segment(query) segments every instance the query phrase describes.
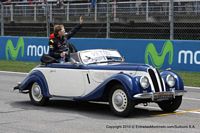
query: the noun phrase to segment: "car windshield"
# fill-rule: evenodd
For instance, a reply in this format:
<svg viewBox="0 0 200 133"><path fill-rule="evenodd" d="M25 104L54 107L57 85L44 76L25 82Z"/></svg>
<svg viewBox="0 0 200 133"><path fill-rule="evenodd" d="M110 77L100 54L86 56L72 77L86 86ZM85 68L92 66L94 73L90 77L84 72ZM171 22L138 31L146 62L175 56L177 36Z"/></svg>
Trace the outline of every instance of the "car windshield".
<svg viewBox="0 0 200 133"><path fill-rule="evenodd" d="M81 51L80 53L80 57L83 63L86 64L92 64L101 63L116 62L122 62L123 60L121 56L118 51L114 50L104 50L99 49L95 50L91 50Z"/></svg>

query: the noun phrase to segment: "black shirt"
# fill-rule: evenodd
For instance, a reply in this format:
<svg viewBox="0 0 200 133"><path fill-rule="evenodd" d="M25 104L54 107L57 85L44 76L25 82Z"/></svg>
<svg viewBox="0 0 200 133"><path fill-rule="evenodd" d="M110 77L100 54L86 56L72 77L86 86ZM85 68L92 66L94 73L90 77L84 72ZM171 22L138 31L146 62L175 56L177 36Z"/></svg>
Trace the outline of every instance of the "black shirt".
<svg viewBox="0 0 200 133"><path fill-rule="evenodd" d="M76 25L73 29L68 32L67 37L60 37L54 33L50 35L49 40L49 54L50 56L56 58L54 59L59 59L61 58L60 53L64 52L62 51L68 51L66 52L70 53L70 45L69 45L67 40L71 38L81 27L81 24L77 24L79 25Z"/></svg>

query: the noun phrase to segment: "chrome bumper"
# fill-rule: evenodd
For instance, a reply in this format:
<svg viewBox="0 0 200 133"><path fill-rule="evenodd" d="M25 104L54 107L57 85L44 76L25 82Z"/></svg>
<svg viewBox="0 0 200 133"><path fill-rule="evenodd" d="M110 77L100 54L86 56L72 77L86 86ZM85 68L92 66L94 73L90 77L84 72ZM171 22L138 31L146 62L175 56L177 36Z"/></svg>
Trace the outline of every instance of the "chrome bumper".
<svg viewBox="0 0 200 133"><path fill-rule="evenodd" d="M20 90L20 88L21 82L19 82L18 81L17 86L14 87L13 90Z"/></svg>
<svg viewBox="0 0 200 133"><path fill-rule="evenodd" d="M177 90L175 91L160 92L152 93L154 92L148 93L142 93L134 95L133 98L138 99L142 99L140 100L144 99L143 100L147 99L151 99L153 101L167 100L170 99L175 98L175 96L180 96L185 95L183 94L187 91L183 90Z"/></svg>

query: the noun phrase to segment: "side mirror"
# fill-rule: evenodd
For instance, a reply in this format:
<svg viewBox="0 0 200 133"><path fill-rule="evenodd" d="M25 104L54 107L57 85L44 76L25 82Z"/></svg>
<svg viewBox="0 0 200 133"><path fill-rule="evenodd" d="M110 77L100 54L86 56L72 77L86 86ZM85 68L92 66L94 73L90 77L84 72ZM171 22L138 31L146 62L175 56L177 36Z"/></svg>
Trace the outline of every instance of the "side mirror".
<svg viewBox="0 0 200 133"><path fill-rule="evenodd" d="M70 62L77 67L80 67L81 63L76 61L72 58L70 58Z"/></svg>
<svg viewBox="0 0 200 133"><path fill-rule="evenodd" d="M80 67L81 65L81 63L79 62L74 62L76 63L72 63L77 67Z"/></svg>

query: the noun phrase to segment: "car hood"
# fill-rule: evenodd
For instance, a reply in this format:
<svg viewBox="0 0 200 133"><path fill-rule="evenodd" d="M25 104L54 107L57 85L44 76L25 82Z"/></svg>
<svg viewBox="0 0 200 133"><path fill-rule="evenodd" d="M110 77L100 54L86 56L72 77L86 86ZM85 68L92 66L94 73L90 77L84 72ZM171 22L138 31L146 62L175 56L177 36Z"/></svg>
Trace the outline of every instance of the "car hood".
<svg viewBox="0 0 200 133"><path fill-rule="evenodd" d="M93 64L85 66L83 67L87 69L102 70L120 70L135 71L147 71L147 70L150 66L145 64L133 63L104 63L100 64Z"/></svg>

